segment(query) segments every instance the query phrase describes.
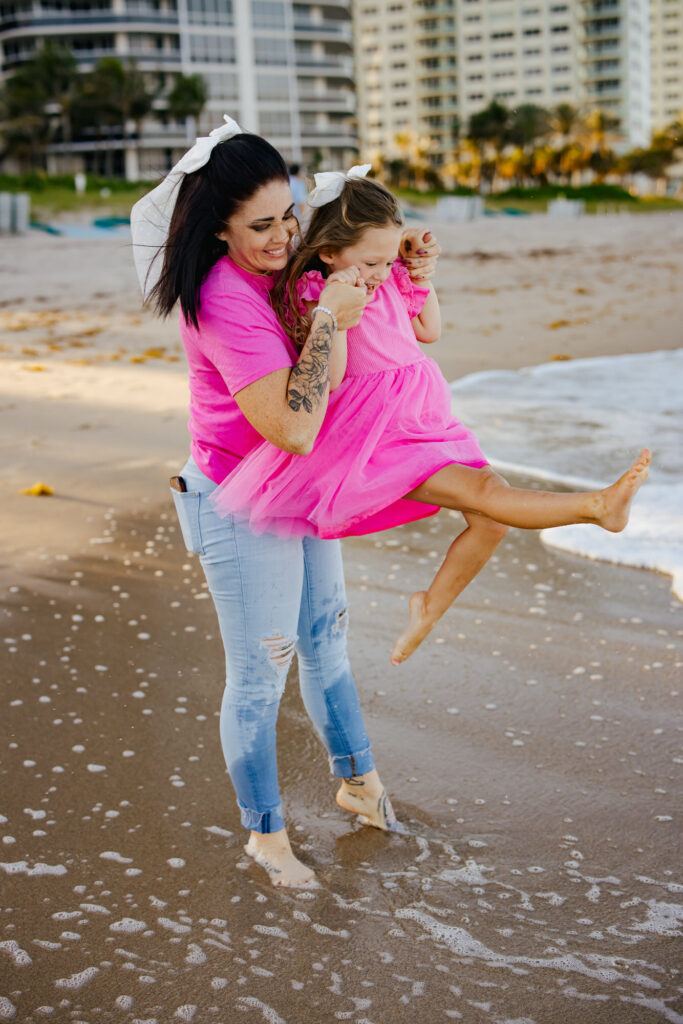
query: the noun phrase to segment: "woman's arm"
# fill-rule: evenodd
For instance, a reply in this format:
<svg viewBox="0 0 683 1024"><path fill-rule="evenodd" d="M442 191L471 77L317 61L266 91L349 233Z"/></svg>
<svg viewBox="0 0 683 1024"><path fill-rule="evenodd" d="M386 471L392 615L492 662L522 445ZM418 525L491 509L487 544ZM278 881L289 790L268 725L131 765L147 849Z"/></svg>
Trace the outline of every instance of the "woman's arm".
<svg viewBox="0 0 683 1024"><path fill-rule="evenodd" d="M330 315L319 310L315 315L311 329L297 362L293 367L274 371L237 392L234 397L241 411L257 432L280 449L297 454L306 454L311 451L325 416L330 388L330 374L334 332L333 321ZM319 298L319 304L328 307L336 317L339 331L343 331L359 322L366 302L366 290L336 281L327 284Z"/></svg>
<svg viewBox="0 0 683 1024"><path fill-rule="evenodd" d="M330 391L335 390L341 383L345 375L348 357L347 338L347 331L339 329L335 334L332 343L332 350L330 360ZM366 287L362 279L358 267L352 266L333 273L327 279L328 284L336 281L360 287L366 292ZM307 312L311 313L316 305L315 301L305 301Z"/></svg>
<svg viewBox="0 0 683 1024"><path fill-rule="evenodd" d="M347 330L338 330L333 336L332 341L329 365L329 388L330 392L334 391L343 380L346 370L348 354L347 345ZM317 304L315 301L305 301L306 310L310 316Z"/></svg>
<svg viewBox="0 0 683 1024"><path fill-rule="evenodd" d="M437 296L433 284L428 284L429 293L420 313L411 321L417 340L423 343L432 343L439 340L441 332L441 315Z"/></svg>

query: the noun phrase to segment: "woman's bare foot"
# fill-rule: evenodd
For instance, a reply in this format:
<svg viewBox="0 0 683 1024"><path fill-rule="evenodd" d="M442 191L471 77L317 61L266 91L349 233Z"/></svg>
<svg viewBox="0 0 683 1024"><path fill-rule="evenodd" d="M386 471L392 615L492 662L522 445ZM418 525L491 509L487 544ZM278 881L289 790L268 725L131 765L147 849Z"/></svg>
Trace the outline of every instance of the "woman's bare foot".
<svg viewBox="0 0 683 1024"><path fill-rule="evenodd" d="M398 665L407 659L416 649L432 629L436 621L428 617L426 600L427 596L427 591L418 591L411 596L409 604L410 612L409 625L396 641L391 654L390 660L392 665Z"/></svg>
<svg viewBox="0 0 683 1024"><path fill-rule="evenodd" d="M648 476L651 454L648 449L643 449L639 457L627 471L612 485L599 493L600 505L595 515L590 518L609 532L619 532L623 530L628 522L631 502L639 488Z"/></svg>
<svg viewBox="0 0 683 1024"><path fill-rule="evenodd" d="M362 823L387 831L395 831L397 827L397 820L389 799L376 770L374 769L369 773L344 779L336 795L336 800L340 807L359 816Z"/></svg>
<svg viewBox="0 0 683 1024"><path fill-rule="evenodd" d="M274 886L311 889L320 887L313 871L298 860L292 851L286 829L277 832L266 834L251 832L249 840L244 848L245 852L266 870Z"/></svg>

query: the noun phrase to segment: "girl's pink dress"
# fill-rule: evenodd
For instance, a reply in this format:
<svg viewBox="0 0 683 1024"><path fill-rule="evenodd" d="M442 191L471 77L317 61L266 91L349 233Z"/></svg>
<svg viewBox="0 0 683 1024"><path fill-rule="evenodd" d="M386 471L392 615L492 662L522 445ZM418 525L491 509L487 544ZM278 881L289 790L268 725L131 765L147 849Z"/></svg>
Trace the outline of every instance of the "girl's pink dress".
<svg viewBox="0 0 683 1024"><path fill-rule="evenodd" d="M454 463L475 467L488 465L473 434L451 414L451 392L435 361L427 357L416 340L411 321L421 310L429 290L413 285L404 266L394 263L390 277L374 292L358 326L347 331L348 360L345 378L331 394L326 416L310 455L290 454L265 441L249 453L210 498L218 513L246 518L255 533L270 532L283 536L314 535L323 538L336 538L379 531L435 514L440 508L403 497L444 466ZM316 301L326 283L318 271L307 272L297 285L301 299Z"/></svg>

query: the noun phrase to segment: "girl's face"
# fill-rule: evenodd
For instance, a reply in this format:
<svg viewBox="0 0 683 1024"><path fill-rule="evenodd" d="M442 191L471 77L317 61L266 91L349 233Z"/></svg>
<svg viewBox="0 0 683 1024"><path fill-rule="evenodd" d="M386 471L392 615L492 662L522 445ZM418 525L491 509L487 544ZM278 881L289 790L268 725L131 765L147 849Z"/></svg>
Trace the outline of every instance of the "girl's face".
<svg viewBox="0 0 683 1024"><path fill-rule="evenodd" d="M332 272L354 266L358 267L362 279L366 286L368 294L372 294L390 275L392 264L397 258L403 228L391 224L384 227L369 227L363 234L357 243L337 252L320 251L320 257L330 268Z"/></svg>
<svg viewBox="0 0 683 1024"><path fill-rule="evenodd" d="M283 269L287 263L289 243L298 228L293 202L288 182L281 180L275 180L260 187L253 196L242 204L228 221L225 228L217 237L227 243L230 258L240 267L253 273L264 274Z"/></svg>

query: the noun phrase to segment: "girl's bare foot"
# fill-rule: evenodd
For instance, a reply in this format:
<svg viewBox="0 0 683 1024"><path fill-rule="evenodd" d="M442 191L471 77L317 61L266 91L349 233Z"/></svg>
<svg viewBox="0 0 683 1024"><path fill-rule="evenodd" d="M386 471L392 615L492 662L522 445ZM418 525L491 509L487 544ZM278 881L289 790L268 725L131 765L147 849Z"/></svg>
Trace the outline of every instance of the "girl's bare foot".
<svg viewBox="0 0 683 1024"><path fill-rule="evenodd" d="M631 501L648 475L651 456L649 449L643 449L639 457L633 464L614 484L600 492L601 505L592 519L605 529L611 532L620 532L625 528L629 517Z"/></svg>
<svg viewBox="0 0 683 1024"><path fill-rule="evenodd" d="M251 832L249 840L243 850L266 870L274 886L309 889L318 888L319 884L314 872L297 859L292 850L286 829L267 834Z"/></svg>
<svg viewBox="0 0 683 1024"><path fill-rule="evenodd" d="M427 591L418 591L411 596L409 604L410 612L410 618L408 627L398 638L393 648L390 659L393 665L398 665L407 659L415 650L433 628L435 621L428 618L426 601Z"/></svg>
<svg viewBox="0 0 683 1024"><path fill-rule="evenodd" d="M397 820L389 799L376 770L374 769L369 773L344 779L336 795L336 800L340 807L359 816L362 823L387 831L395 831L397 827Z"/></svg>

